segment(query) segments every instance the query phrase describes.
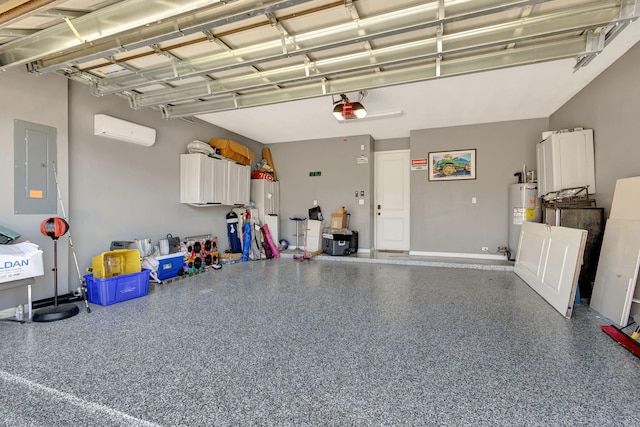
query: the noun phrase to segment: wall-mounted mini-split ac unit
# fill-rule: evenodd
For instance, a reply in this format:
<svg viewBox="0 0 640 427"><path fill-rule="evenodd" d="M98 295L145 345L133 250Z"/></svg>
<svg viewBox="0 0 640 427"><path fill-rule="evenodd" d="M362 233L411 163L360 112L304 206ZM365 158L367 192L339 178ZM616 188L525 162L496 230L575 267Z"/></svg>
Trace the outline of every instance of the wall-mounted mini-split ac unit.
<svg viewBox="0 0 640 427"><path fill-rule="evenodd" d="M155 143L156 133L155 129L147 127L130 122L103 114L94 114L94 135L97 135L128 142L145 146L150 146Z"/></svg>

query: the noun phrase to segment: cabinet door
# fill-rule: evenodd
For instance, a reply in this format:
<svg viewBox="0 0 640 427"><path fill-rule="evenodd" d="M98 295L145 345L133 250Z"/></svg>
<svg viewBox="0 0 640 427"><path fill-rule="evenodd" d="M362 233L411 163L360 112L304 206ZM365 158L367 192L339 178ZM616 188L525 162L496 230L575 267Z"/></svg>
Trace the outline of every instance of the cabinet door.
<svg viewBox="0 0 640 427"><path fill-rule="evenodd" d="M274 196L273 181L264 180L263 188L263 192L262 196L264 201L264 215L270 215L274 214Z"/></svg>
<svg viewBox="0 0 640 427"><path fill-rule="evenodd" d="M211 164L206 160L210 160L206 155L194 153L195 154L184 154L180 155L180 202L185 203L202 204L209 203L210 198Z"/></svg>
<svg viewBox="0 0 640 427"><path fill-rule="evenodd" d="M227 199L227 193L228 189L227 180L228 179L227 172L228 161L216 158L212 158L213 173L212 174L212 202L218 204L224 204Z"/></svg>
<svg viewBox="0 0 640 427"><path fill-rule="evenodd" d="M248 203L250 198L250 167L236 163L232 161L227 161L227 171L228 183L227 188L228 192L226 201L228 205L237 205L239 204L244 205Z"/></svg>
<svg viewBox="0 0 640 427"><path fill-rule="evenodd" d="M250 193L251 199L255 204L257 209L258 209L261 223L265 223L265 215L279 215L279 183L277 182L261 179L250 179L251 195Z"/></svg>
<svg viewBox="0 0 640 427"><path fill-rule="evenodd" d="M258 211L258 218L261 224L264 224L265 203L264 192L265 194L264 185L265 180L255 179L250 179L250 201L254 202L255 206Z"/></svg>
<svg viewBox="0 0 640 427"><path fill-rule="evenodd" d="M238 166L235 162L231 161L227 161L227 191L225 203L227 205L232 205L236 204L239 197L239 187L237 178L238 174Z"/></svg>
<svg viewBox="0 0 640 427"><path fill-rule="evenodd" d="M202 156L201 165L202 195L202 203L208 204L213 203L215 199L214 182L214 160L207 156Z"/></svg>
<svg viewBox="0 0 640 427"><path fill-rule="evenodd" d="M250 166L246 165L238 165L239 167L238 173L239 189L239 203L245 205L249 203L250 199L250 176L251 172L250 170Z"/></svg>
<svg viewBox="0 0 640 427"><path fill-rule="evenodd" d="M271 181L269 187L269 192L267 196L269 199L269 210L268 214L275 215L279 215L279 182L275 181Z"/></svg>

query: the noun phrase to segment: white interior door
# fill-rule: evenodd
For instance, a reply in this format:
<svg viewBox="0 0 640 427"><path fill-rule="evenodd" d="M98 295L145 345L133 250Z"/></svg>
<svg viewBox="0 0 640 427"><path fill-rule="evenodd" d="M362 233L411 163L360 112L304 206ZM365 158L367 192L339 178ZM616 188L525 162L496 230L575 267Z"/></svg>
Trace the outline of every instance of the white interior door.
<svg viewBox="0 0 640 427"><path fill-rule="evenodd" d="M627 326L629 322L629 317L640 266L640 221L609 219L607 222L595 279L593 292L590 303L591 307L620 326Z"/></svg>
<svg viewBox="0 0 640 427"><path fill-rule="evenodd" d="M566 318L570 318L572 313L576 287L583 257L587 234L586 230L552 226L531 222L526 222L522 224L520 240L514 271L520 277L533 289Z"/></svg>
<svg viewBox="0 0 640 427"><path fill-rule="evenodd" d="M610 213L605 229L603 242L594 285L593 293L590 303L591 307L621 326L627 326L629 322L629 315L639 311L640 303L640 296L636 290L640 266L640 177L631 177L617 180ZM631 307L635 302L635 308Z"/></svg>
<svg viewBox="0 0 640 427"><path fill-rule="evenodd" d="M375 250L395 250L408 251L410 247L410 150L398 150L397 151L375 152L375 171Z"/></svg>

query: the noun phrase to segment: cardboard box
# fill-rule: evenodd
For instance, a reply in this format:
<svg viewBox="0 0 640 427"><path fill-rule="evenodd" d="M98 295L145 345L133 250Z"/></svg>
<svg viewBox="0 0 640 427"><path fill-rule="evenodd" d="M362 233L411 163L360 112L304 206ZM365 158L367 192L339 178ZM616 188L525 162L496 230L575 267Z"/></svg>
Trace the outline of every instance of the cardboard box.
<svg viewBox="0 0 640 427"><path fill-rule="evenodd" d="M254 153L250 149L243 145L232 140L224 139L218 139L214 138L210 140L210 145L218 149L218 151L221 155L244 165L250 165L254 159Z"/></svg>
<svg viewBox="0 0 640 427"><path fill-rule="evenodd" d="M347 213L344 207L340 207L337 211L331 214L331 221L330 228L336 229L340 229L347 228Z"/></svg>
<svg viewBox="0 0 640 427"><path fill-rule="evenodd" d="M221 253L220 256L220 263L223 264L233 264L241 262L242 258L242 254L238 253Z"/></svg>
<svg viewBox="0 0 640 427"><path fill-rule="evenodd" d="M346 212L342 213L332 213L331 216L331 223L330 228L337 229L341 229L346 228L347 222L347 216Z"/></svg>
<svg viewBox="0 0 640 427"><path fill-rule="evenodd" d="M0 245L0 283L8 282L43 275L43 251L36 244L29 242L25 242L11 245Z"/></svg>

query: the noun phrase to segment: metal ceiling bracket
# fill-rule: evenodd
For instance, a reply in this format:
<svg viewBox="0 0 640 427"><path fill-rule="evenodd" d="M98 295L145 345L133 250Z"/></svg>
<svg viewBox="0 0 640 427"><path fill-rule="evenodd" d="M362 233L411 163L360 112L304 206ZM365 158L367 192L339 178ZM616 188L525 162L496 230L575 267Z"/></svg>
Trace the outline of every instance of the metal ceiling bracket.
<svg viewBox="0 0 640 427"><path fill-rule="evenodd" d="M266 12L265 15L267 18L269 22L272 27L278 28L279 31L282 32L281 26L279 22L275 16L272 12Z"/></svg>
<svg viewBox="0 0 640 427"><path fill-rule="evenodd" d="M621 2L619 19L623 20L626 19L632 19L636 18L636 19L640 16L640 12L638 4L638 0L624 0Z"/></svg>
<svg viewBox="0 0 640 427"><path fill-rule="evenodd" d="M135 110L139 109L136 103L135 98L131 93L127 92L123 92L122 95L128 100L130 107L131 108Z"/></svg>
<svg viewBox="0 0 640 427"><path fill-rule="evenodd" d="M209 29L207 29L202 31L202 33L205 35L209 42L213 42L217 39L213 33L213 31Z"/></svg>
<svg viewBox="0 0 640 427"><path fill-rule="evenodd" d="M36 68L34 63L27 63L27 71L30 73L39 74L39 73ZM2 67L2 71L5 71L4 67L3 69Z"/></svg>
<svg viewBox="0 0 640 427"><path fill-rule="evenodd" d="M84 43L85 41L81 36L68 17L65 17L63 18L66 23L75 36L79 41L80 43Z"/></svg>
<svg viewBox="0 0 640 427"><path fill-rule="evenodd" d="M95 81L90 84L91 88L91 94L97 97L103 96L102 95L98 89L98 86L96 81Z"/></svg>
<svg viewBox="0 0 640 427"><path fill-rule="evenodd" d="M304 65L305 71L305 76L308 77L310 76L310 61L308 57L305 54L304 59L305 67Z"/></svg>
<svg viewBox="0 0 640 427"><path fill-rule="evenodd" d="M160 109L162 118L166 120L170 119L167 108L166 106L159 106L158 108Z"/></svg>
<svg viewBox="0 0 640 427"><path fill-rule="evenodd" d="M597 54L601 52L604 48L605 36L605 32L601 31L597 33L593 30L587 31L587 38L585 52L587 54Z"/></svg>
<svg viewBox="0 0 640 427"><path fill-rule="evenodd" d="M576 64L574 67L574 72L588 65L623 29L627 27L629 23L635 21L638 17L640 13L637 0L627 0L622 2L620 12L620 18L609 25L600 29L596 35L592 29L587 35L587 39L584 53L582 53L576 57Z"/></svg>
<svg viewBox="0 0 640 427"><path fill-rule="evenodd" d="M441 67L443 47L444 21L446 14L444 0L438 0L438 18L440 23L436 29L436 48L438 56L436 57L435 72L436 78L439 78L441 74Z"/></svg>
<svg viewBox="0 0 640 427"><path fill-rule="evenodd" d="M442 20L445 18L446 14L445 9L444 0L439 0L438 9L438 17L441 21Z"/></svg>
<svg viewBox="0 0 640 427"><path fill-rule="evenodd" d="M352 20L356 21L360 19L360 16L355 5L352 0L345 0L345 7L350 15Z"/></svg>
<svg viewBox="0 0 640 427"><path fill-rule="evenodd" d="M172 65L174 71L174 75L175 77L179 77L178 71L175 64L175 61L171 61L171 65Z"/></svg>
<svg viewBox="0 0 640 427"><path fill-rule="evenodd" d="M288 53L287 43L287 39L289 35L282 25L277 19L273 13L267 12L265 15L269 21L270 25L276 29L277 29L280 34L283 55L287 55Z"/></svg>

